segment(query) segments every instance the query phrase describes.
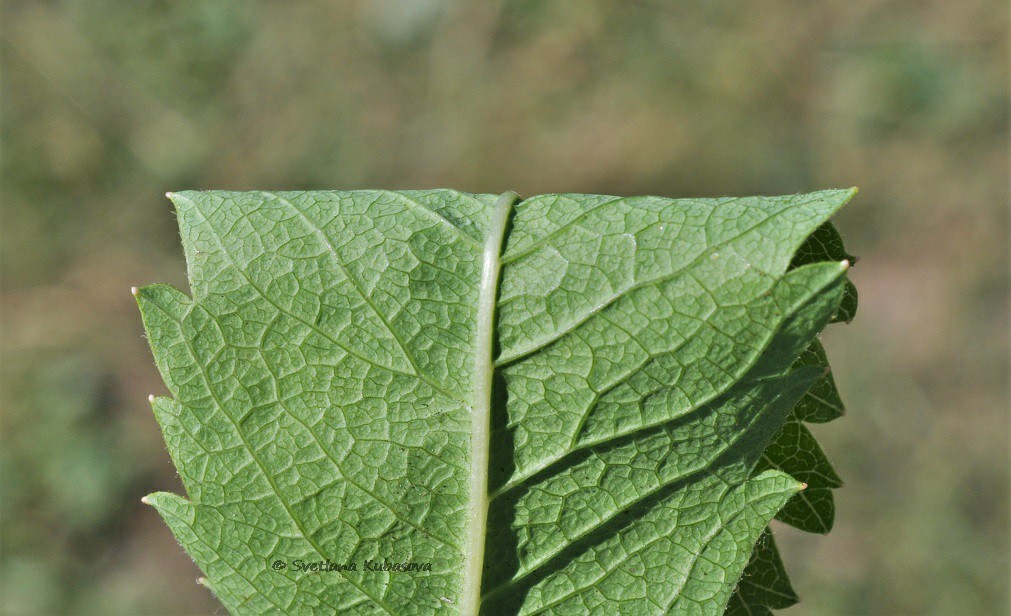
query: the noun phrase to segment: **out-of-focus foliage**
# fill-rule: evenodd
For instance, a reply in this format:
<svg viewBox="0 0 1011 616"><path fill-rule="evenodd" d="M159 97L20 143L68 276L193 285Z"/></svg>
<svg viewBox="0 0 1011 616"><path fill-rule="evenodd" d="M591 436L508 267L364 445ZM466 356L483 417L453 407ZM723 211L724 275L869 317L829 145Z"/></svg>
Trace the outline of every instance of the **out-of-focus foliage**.
<svg viewBox="0 0 1011 616"><path fill-rule="evenodd" d="M9 613L193 613L215 609L214 599L192 581L199 574L140 496L154 490L180 490L145 397L162 391L129 291L130 285L156 279L184 285L178 239L165 191L192 188L417 188L447 186L477 192L584 192L681 196L801 192L822 187L860 185L860 198L837 220L849 249L863 258L850 274L862 293L858 319L827 334L837 381L850 412L826 430L812 429L847 484L837 495L836 527L823 539L780 527L775 537L788 562L804 614L1005 614L1008 608L1007 224L1007 4L993 0L894 2L882 0L685 3L549 2L164 2L5 2L2 17L2 395L0 612Z"/></svg>

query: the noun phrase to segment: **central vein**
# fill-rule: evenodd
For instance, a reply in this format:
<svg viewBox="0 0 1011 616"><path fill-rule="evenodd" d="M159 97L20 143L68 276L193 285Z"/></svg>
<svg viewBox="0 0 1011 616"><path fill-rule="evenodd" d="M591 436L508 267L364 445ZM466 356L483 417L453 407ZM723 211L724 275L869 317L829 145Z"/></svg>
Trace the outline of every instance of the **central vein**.
<svg viewBox="0 0 1011 616"><path fill-rule="evenodd" d="M490 427L494 363L493 358L495 335L495 310L502 243L512 207L520 197L512 191L501 194L494 207L482 255L482 269L478 301L475 358L474 400L471 421L469 504L465 542L461 611L462 616L474 616L479 612L489 502L488 489L490 446Z"/></svg>

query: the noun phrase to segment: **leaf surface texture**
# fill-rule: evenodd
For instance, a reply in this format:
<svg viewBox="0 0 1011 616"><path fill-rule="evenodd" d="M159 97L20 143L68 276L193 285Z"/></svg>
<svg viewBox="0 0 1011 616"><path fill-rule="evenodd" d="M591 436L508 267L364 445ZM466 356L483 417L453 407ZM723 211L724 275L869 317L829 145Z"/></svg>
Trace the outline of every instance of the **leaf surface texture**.
<svg viewBox="0 0 1011 616"><path fill-rule="evenodd" d="M773 516L804 530L827 533L834 513L831 491L841 483L804 423L832 420L843 412L817 333L831 321L851 319L857 306L840 237L828 220L853 191L826 191L804 195L726 199L544 195L521 200L440 190L258 193L212 191L174 193L193 296L160 284L139 289L138 301L157 364L172 395L152 403L188 498L163 492L147 497L206 575L205 583L233 613L432 614L478 611L490 614L703 614L768 612L796 601L767 527ZM421 571L367 571L366 561L431 564ZM355 564L355 570L299 571L295 561Z"/></svg>

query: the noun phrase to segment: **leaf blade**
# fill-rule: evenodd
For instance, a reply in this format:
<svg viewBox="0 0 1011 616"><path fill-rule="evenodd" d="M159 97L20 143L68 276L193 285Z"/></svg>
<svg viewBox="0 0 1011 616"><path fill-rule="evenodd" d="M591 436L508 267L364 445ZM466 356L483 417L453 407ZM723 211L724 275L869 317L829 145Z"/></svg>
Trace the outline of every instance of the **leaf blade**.
<svg viewBox="0 0 1011 616"><path fill-rule="evenodd" d="M153 408L190 499L159 493L147 498L208 576L204 582L235 614L315 609L404 614L476 609L461 588L525 581L516 613L559 613L574 605L608 605L630 614L648 604L673 613L703 613L727 603L763 529L801 487L796 477L755 465L793 408L809 403L807 420L827 413L804 392L825 387L816 348L792 365L846 300L846 265L794 254L853 193L834 191L787 197L702 201L553 194L519 202L512 217L495 222L494 197L443 190L284 193L186 192L170 195L177 208L193 296L160 284L140 289L138 300L155 359L173 398L154 399ZM492 496L525 512L497 530L514 539L518 566L485 558L483 572L465 573L475 537L473 515L489 508L473 477L494 482ZM601 590L679 541L695 547L664 565L684 578L659 594L620 598ZM361 563L376 558L430 562L431 570L408 575L360 569L311 576L272 567L274 560ZM629 471L641 490L615 484L609 505L577 483L593 457L612 473ZM558 595L556 582L595 564L588 554L609 555L614 566L604 577ZM490 466L481 460L479 421L494 420ZM663 517L686 511L708 530L701 537ZM652 467L616 471L643 446L655 456ZM502 263L501 286L488 282L488 246L494 245L492 261ZM693 463L681 460L673 442L704 449ZM614 547L630 540L642 549L614 561ZM498 346L498 369L483 368L482 356ZM596 507L597 521L579 518L579 506ZM542 516L549 506L566 515L556 522Z"/></svg>

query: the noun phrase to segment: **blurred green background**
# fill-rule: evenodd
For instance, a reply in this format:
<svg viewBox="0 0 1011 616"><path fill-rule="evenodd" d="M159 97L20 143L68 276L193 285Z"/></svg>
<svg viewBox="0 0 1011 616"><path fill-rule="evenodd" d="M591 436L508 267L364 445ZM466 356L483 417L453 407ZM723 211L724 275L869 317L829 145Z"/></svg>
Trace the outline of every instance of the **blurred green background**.
<svg viewBox="0 0 1011 616"><path fill-rule="evenodd" d="M851 274L862 295L857 321L824 335L849 415L814 430L844 479L835 528L826 538L782 528L776 532L802 603L788 614L1006 614L1008 610L1008 5L991 0L618 2L580 1L171 2L89 1L4 2L2 17L2 428L0 611L12 614L184 614L222 611L195 579L200 574L141 496L156 490L182 490L145 397L164 390L149 353L129 286L162 281L185 287L184 266L167 189L455 188L471 191L642 193L672 196L776 194L858 185L862 191L837 220L850 251L863 257Z"/></svg>

